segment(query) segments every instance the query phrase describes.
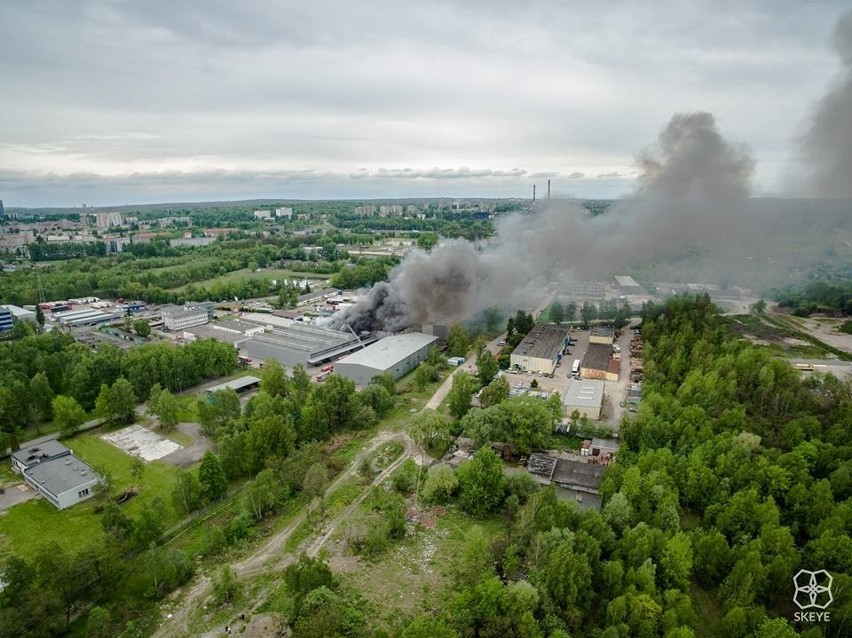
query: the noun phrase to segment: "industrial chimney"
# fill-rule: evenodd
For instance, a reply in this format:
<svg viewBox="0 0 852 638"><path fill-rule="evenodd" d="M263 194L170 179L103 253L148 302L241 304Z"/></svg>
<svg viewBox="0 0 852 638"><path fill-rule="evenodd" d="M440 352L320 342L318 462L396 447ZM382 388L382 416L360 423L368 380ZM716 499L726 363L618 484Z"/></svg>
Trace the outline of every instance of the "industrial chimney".
<svg viewBox="0 0 852 638"><path fill-rule="evenodd" d="M547 200L550 200L551 194L551 181L552 180L548 179L547 184Z"/></svg>

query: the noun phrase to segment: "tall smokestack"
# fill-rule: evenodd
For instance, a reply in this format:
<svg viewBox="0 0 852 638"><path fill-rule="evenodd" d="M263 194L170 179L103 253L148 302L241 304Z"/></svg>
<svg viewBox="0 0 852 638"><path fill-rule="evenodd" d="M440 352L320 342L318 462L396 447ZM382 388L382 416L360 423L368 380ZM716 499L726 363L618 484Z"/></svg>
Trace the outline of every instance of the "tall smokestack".
<svg viewBox="0 0 852 638"><path fill-rule="evenodd" d="M547 200L550 200L551 194L551 181L552 180L548 179L547 184Z"/></svg>
<svg viewBox="0 0 852 638"><path fill-rule="evenodd" d="M533 188L533 195L532 200L534 204L536 200L536 186L534 183Z"/></svg>

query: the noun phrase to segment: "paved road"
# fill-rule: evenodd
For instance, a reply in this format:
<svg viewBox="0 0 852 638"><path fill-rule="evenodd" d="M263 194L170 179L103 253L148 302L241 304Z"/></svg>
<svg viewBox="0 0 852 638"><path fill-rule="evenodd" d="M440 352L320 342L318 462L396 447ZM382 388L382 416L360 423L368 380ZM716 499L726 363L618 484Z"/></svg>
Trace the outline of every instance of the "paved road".
<svg viewBox="0 0 852 638"><path fill-rule="evenodd" d="M426 404L425 408L433 410L437 410L448 394L452 386L453 376L462 372L472 374L476 374L476 367L475 358L469 353L465 363L452 371ZM497 344L506 338L505 332L487 343L487 347L496 357L499 353L502 347Z"/></svg>

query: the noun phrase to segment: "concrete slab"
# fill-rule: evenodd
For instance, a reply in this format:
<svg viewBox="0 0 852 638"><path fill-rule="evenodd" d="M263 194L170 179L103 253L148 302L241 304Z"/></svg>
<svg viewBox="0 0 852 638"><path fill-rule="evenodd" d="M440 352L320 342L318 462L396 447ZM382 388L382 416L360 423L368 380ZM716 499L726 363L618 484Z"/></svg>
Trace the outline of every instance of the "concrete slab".
<svg viewBox="0 0 852 638"><path fill-rule="evenodd" d="M6 487L5 493L0 494L0 512L20 503L40 495L26 484L22 483L17 485Z"/></svg>
<svg viewBox="0 0 852 638"><path fill-rule="evenodd" d="M132 425L117 431L102 435L103 439L130 454L138 457L146 461L158 460L182 448L179 444L164 438L158 434L140 425Z"/></svg>

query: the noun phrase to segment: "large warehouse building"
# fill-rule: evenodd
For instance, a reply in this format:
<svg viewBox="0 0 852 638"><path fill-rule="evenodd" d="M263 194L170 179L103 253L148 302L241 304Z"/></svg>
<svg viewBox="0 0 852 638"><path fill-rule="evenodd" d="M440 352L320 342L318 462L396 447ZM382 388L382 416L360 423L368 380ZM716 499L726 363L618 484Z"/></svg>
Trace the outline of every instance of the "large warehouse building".
<svg viewBox="0 0 852 638"><path fill-rule="evenodd" d="M584 379L582 380L573 380L570 384L563 400L566 414L570 416L575 410L593 420L599 420L601 416L605 382L594 379Z"/></svg>
<svg viewBox="0 0 852 638"><path fill-rule="evenodd" d="M545 374L552 374L563 353L568 348L568 337L569 331L565 328L555 325L538 325L533 328L518 345L510 356L510 367L515 370L535 372L541 372Z"/></svg>
<svg viewBox="0 0 852 638"><path fill-rule="evenodd" d="M335 372L353 381L360 386L367 386L373 377L387 372L392 374L395 379L402 377L428 358L429 349L438 342L438 337L416 332L390 336L363 349L346 356L335 363Z"/></svg>
<svg viewBox="0 0 852 638"><path fill-rule="evenodd" d="M239 342L240 351L252 357L263 359L277 359L282 365L294 366L298 364L305 366L322 364L359 349L375 341L373 337L359 338L349 333L332 330L299 322L292 322L289 326L275 327L270 331L252 335L250 339Z"/></svg>

